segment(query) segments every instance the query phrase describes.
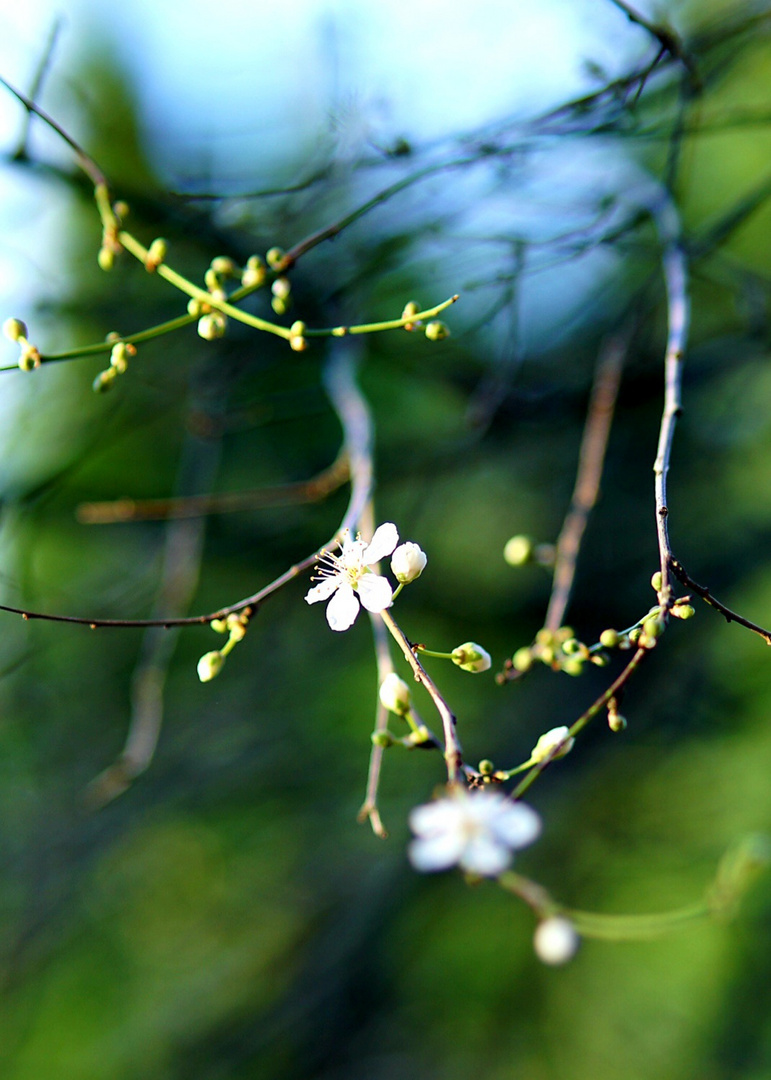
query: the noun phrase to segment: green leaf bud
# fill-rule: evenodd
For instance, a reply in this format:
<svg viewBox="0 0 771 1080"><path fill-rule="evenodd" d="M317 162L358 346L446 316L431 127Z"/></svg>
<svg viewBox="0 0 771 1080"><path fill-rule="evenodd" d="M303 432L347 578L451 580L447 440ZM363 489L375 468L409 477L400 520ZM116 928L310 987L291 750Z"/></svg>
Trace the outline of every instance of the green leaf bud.
<svg viewBox="0 0 771 1080"><path fill-rule="evenodd" d="M600 634L599 643L605 648L617 648L621 637L616 630L611 628L605 630Z"/></svg>
<svg viewBox="0 0 771 1080"><path fill-rule="evenodd" d="M533 557L534 545L532 539L525 535L517 535L510 538L505 545L503 553L503 557L506 563L512 567L516 567L524 565L531 561Z"/></svg>
<svg viewBox="0 0 771 1080"><path fill-rule="evenodd" d="M438 320L433 320L426 325L425 332L425 336L431 341L437 341L442 340L450 336L450 331L446 324Z"/></svg>
<svg viewBox="0 0 771 1080"><path fill-rule="evenodd" d="M491 655L479 645L473 642L468 642L452 650L452 662L462 669L474 673L481 673L491 668Z"/></svg>
<svg viewBox="0 0 771 1080"><path fill-rule="evenodd" d="M217 651L211 651L203 655L198 662L197 667L197 673L201 682L207 682L212 680L218 675L225 663L225 659L221 652Z"/></svg>

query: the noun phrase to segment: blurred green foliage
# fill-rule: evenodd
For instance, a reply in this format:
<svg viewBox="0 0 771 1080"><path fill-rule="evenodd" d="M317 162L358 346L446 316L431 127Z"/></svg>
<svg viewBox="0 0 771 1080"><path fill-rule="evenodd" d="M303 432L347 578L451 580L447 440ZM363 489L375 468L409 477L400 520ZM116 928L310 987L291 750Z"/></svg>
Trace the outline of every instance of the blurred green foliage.
<svg viewBox="0 0 771 1080"><path fill-rule="evenodd" d="M168 670L162 738L151 769L98 814L83 809L85 788L122 750L142 638L140 630L91 630L4 617L0 652L0 1072L5 1080L434 1080L485 1074L493 1080L763 1080L771 1074L771 1011L767 1008L771 882L761 882L733 924L706 923L651 943L586 943L570 967L550 971L533 958L531 913L489 882L469 889L456 874L420 879L406 865L407 812L443 781L438 754L387 752L381 794L387 843L358 824L377 692L371 638L364 618L346 635L331 634L300 580L269 600L215 682L198 684L196 658L219 643L207 627L183 631ZM455 336L439 345L400 332L366 339L361 381L377 422L378 520L393 520L430 555L427 571L397 602L404 632L439 649L478 639L500 663L540 628L551 582L540 567L507 568L501 550L512 533L555 539L570 496L595 355L608 324L638 291L646 308L627 363L598 506L587 531L569 620L584 641L635 621L654 600L648 580L657 563L651 474L662 394L664 308L651 236L643 228L617 240L625 272L597 280L581 321L565 332L559 294L550 303L556 338L520 350L484 315L494 291L449 312ZM4 449L0 545L5 602L38 610L111 617L146 617L159 585L167 526L162 522L84 526L74 514L82 501L232 491L304 480L330 464L339 449L339 427L322 390L323 344L301 354L234 326L222 342L205 344L192 328L143 346L109 396L90 393L98 359L2 375L15 418ZM771 831L771 657L760 640L701 605L694 621L673 624L623 700L630 729L613 736L599 717L567 760L552 767L529 795L545 821L545 835L518 864L571 907L607 912L649 912L677 907L700 896L724 850L745 833ZM767 102L771 63L767 23L755 24L733 52L714 43L701 59L711 78L684 111L684 132L673 140L618 137L619 149L660 176L673 145L681 158L673 186L693 248L694 325L671 477L671 532L676 555L726 603L764 625L771 621L771 451L768 200L708 250L698 247L766 178L769 128L735 116ZM245 204L236 228L206 204L166 199L136 136L130 98L114 67L92 64L88 145L132 204L132 228L144 237L167 235L174 264L199 278L213 254L244 255L303 236L349 209L361 195L359 173L323 180L319 195ZM424 246L425 207L392 203L301 263L294 274L297 309L311 325L391 315L405 300L440 301L444 282L463 294L465 273ZM40 295L40 347L51 350L141 328L180 313L180 297L127 262L108 277L97 271L98 224L91 203L73 186L62 216L57 265L67 293ZM542 670L508 687L439 665L431 669L457 713L468 758L513 767L548 727L571 722L609 682L605 671L574 679ZM345 508L345 490L322 503L213 516L208 522L194 612L209 611L253 592L332 534ZM671 131L681 103L675 79L662 81L629 117ZM453 233L450 196L430 221L432 241ZM693 4L677 25L695 40L706 8ZM416 692L418 706L433 725L429 701Z"/></svg>

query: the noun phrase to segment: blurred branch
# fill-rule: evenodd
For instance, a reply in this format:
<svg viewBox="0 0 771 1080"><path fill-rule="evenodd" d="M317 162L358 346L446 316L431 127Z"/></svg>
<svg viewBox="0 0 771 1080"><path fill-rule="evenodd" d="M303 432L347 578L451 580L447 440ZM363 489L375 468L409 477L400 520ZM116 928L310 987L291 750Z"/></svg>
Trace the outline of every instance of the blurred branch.
<svg viewBox="0 0 771 1080"><path fill-rule="evenodd" d="M109 524L121 522L190 518L270 507L296 505L322 501L349 480L350 474L346 452L344 448L332 464L309 480L239 492L201 495L175 498L138 500L127 498L112 501L83 503L76 509L77 519L83 524Z"/></svg>
<svg viewBox="0 0 771 1080"><path fill-rule="evenodd" d="M625 331L607 339L599 355L580 449L578 470L570 507L556 545L556 557L552 589L544 624L545 628L556 632L562 625L574 579L578 554L588 519L598 497L606 449L620 382L621 372L632 333L631 324Z"/></svg>
<svg viewBox="0 0 771 1080"><path fill-rule="evenodd" d="M54 18L44 51L39 63L29 91L29 99L33 102L39 95L51 64L58 38L64 22L63 18L58 15ZM28 161L27 147L33 109L27 108L17 148L11 156L11 160L18 161Z"/></svg>

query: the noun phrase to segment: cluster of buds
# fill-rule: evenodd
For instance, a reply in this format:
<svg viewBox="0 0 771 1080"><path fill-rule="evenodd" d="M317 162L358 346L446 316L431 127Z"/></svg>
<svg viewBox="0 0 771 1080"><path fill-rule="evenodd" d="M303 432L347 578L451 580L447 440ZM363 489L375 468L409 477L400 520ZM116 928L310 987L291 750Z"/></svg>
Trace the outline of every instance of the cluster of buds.
<svg viewBox="0 0 771 1080"><path fill-rule="evenodd" d="M129 213L129 206L123 201L114 203L111 218L104 224L101 246L98 253L97 260L99 266L105 273L113 269L116 256L122 252L123 248L118 238L119 226Z"/></svg>
<svg viewBox="0 0 771 1080"><path fill-rule="evenodd" d="M201 682L208 682L215 678L221 671L227 656L239 641L244 639L252 609L247 609L240 613L232 613L225 618L212 620L211 627L215 632L229 635L226 643L221 649L208 652L201 657L197 665L197 673Z"/></svg>
<svg viewBox="0 0 771 1080"><path fill-rule="evenodd" d="M410 332L423 328L422 320L413 319L420 311L419 305L414 301L409 301L405 306L402 312L401 318L408 321L404 323L404 329ZM446 324L439 320L433 320L425 325L424 330L425 336L431 341L437 341L442 340L450 336L450 331Z"/></svg>
<svg viewBox="0 0 771 1080"><path fill-rule="evenodd" d="M599 667L607 665L609 658L605 650L589 647L575 637L572 627L564 626L553 631L545 627L538 631L532 645L520 648L505 665L507 673L513 671L521 675L530 670L538 660L555 671L562 671L572 676L582 675L587 661Z"/></svg>
<svg viewBox="0 0 771 1080"><path fill-rule="evenodd" d="M224 337L227 325L227 317L215 307L198 297L192 297L187 304L188 315L198 319L197 329L200 336L209 342ZM227 257L220 256L213 259L204 277L204 282L212 300L221 302L227 299L224 287L224 279L233 276L238 272L232 260Z"/></svg>
<svg viewBox="0 0 771 1080"><path fill-rule="evenodd" d="M18 364L23 371L30 371L40 366L41 356L39 350L29 342L27 337L28 331L24 322L16 318L10 318L4 323L3 332L7 338L18 343L21 349Z"/></svg>
<svg viewBox="0 0 771 1080"><path fill-rule="evenodd" d="M110 366L96 376L92 385L94 392L101 393L107 391L111 386L117 376L125 373L128 366L128 360L136 355L136 348L132 343L119 340L112 345L110 357ZM118 335L112 334L107 337L109 341Z"/></svg>
<svg viewBox="0 0 771 1080"><path fill-rule="evenodd" d="M289 344L293 351L303 351L307 348L308 344L307 338L305 337L306 325L302 320L296 320L290 328L290 333Z"/></svg>

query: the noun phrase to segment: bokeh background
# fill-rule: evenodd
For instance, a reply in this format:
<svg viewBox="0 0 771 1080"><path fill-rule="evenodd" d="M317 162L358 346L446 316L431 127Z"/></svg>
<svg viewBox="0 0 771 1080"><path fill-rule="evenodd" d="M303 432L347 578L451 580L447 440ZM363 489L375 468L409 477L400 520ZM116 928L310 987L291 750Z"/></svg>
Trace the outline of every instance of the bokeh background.
<svg viewBox="0 0 771 1080"><path fill-rule="evenodd" d="M212 257L290 246L402 179L433 169L297 265L292 315L317 326L398 316L406 299L432 304L458 291L445 343L399 332L365 338L360 379L376 419L377 520L392 520L429 553L427 573L398 600L405 632L440 649L475 638L501 663L541 627L551 581L542 567L508 568L501 551L512 533L554 541L569 501L596 357L607 334L635 320L599 501L586 536L569 620L583 640L636 621L654 600L648 581L657 564L652 471L660 412L666 314L657 241L644 209L668 185L685 223L694 321L669 491L673 547L692 575L755 622L771 623L771 371L768 347L771 45L766 5L737 2L639 3L644 16L675 28L695 70L664 56L639 93L624 80L653 61L659 43L608 0L481 1L451 8L437 2L162 5L109 3L33 4L0 12L0 74L28 91L47 56L39 101L105 168L140 237L167 236L173 264L199 280ZM532 913L490 883L470 888L455 874L419 878L406 863L407 813L443 780L438 754L388 752L380 795L387 842L359 823L378 683L367 621L333 635L299 580L268 602L216 682L199 684L195 661L218 642L204 627L159 640L136 630L97 631L0 616L0 1064L3 1080L464 1080L482 1071L493 1080L764 1080L771 1075L771 881L760 881L732 923L707 922L651 943L587 943L567 968L548 970L532 955ZM344 488L318 504L254 508L181 523L83 524L82 503L274 487L311 478L336 458L341 431L323 390L324 344L294 355L281 343L232 326L223 341L205 344L191 328L145 345L108 396L90 390L102 361L89 359L0 374L0 571L4 604L87 616L148 617L169 587L168 558L181 566L191 614L247 597L328 538L345 510ZM701 606L690 623L674 623L623 700L629 730L613 736L601 718L530 793L545 833L518 865L570 906L601 912L662 912L699 898L724 850L746 834L771 831L771 655L760 639ZM1 315L25 318L40 349L52 352L146 327L185 310L177 293L127 261L108 276L98 269L99 221L66 147L0 93ZM455 710L469 759L514 766L547 728L574 720L610 680L608 670L573 678L544 669L508 687L437 663L432 670ZM151 768L98 813L88 807L89 786L122 750L146 657L161 658L164 722Z"/></svg>

